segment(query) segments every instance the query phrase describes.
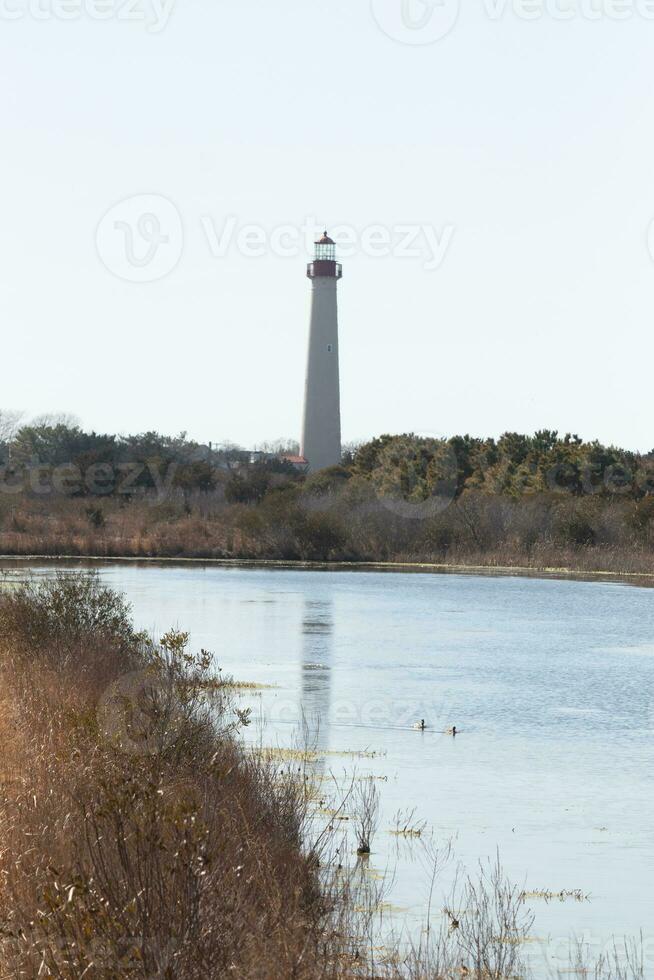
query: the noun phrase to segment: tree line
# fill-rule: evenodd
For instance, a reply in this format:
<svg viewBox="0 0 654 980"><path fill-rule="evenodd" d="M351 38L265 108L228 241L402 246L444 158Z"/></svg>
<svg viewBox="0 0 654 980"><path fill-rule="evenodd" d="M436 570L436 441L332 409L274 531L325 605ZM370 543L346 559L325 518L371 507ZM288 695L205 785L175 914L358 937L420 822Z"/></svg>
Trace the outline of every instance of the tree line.
<svg viewBox="0 0 654 980"><path fill-rule="evenodd" d="M280 442L257 455L235 445L202 445L181 433L173 438L153 432L126 436L88 432L71 419L41 419L24 425L0 412L0 549L3 554L77 554L344 561L413 561L650 570L654 553L654 453L638 453L546 429L531 435L504 433L499 439L458 436L443 440L411 434L385 435L347 449L339 466L307 474L286 458L296 447Z"/></svg>
<svg viewBox="0 0 654 980"><path fill-rule="evenodd" d="M49 476L58 471L59 487L71 495L131 493L177 489L189 492L221 492L229 503L258 504L285 485L306 484L306 489L319 495L343 492L350 480L361 491L365 483L378 497L415 504L458 499L467 489L514 498L542 493L570 494L577 497L592 496L642 498L654 493L654 451L644 454L550 430L538 430L533 436L508 431L498 439L457 435L445 440L412 434L384 435L348 449L340 466L307 476L285 459L283 442L269 447L269 452L254 459L248 451L234 444L206 445L189 438L185 432L172 437L153 431L131 435L106 434L86 431L77 423L64 417L39 419L23 425L18 417L0 411L0 461L5 481L39 473L39 483L27 482L24 489L47 486Z"/></svg>

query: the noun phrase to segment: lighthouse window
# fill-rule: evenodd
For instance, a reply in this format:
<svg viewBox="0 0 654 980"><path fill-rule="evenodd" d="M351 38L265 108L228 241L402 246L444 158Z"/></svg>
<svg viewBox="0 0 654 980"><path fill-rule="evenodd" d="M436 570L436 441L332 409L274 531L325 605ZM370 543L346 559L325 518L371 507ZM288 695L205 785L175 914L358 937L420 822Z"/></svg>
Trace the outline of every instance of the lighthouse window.
<svg viewBox="0 0 654 980"><path fill-rule="evenodd" d="M327 351L330 353L332 353L333 349L333 347L330 343L328 346L327 344Z"/></svg>

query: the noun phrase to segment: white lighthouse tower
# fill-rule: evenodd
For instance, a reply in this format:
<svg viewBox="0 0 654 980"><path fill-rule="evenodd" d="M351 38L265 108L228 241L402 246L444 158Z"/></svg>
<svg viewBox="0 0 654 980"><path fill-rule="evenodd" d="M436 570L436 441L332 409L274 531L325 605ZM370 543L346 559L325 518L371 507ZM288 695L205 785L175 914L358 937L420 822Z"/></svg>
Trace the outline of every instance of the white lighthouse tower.
<svg viewBox="0 0 654 980"><path fill-rule="evenodd" d="M314 261L308 264L307 275L312 280L312 294L301 452L312 471L339 464L341 460L341 435L337 298L337 284L342 275L342 267L336 260L335 244L326 232L315 244Z"/></svg>

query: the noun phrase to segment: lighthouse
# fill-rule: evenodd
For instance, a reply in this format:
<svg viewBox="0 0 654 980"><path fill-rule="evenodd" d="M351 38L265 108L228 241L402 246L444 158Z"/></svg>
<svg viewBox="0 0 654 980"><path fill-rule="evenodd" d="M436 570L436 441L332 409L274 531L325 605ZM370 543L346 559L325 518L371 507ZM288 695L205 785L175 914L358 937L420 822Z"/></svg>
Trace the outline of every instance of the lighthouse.
<svg viewBox="0 0 654 980"><path fill-rule="evenodd" d="M336 245L326 232L315 244L314 260L307 266L307 275L312 284L311 306L301 451L312 471L339 464L341 460L341 435L337 296L337 284L342 275L342 267L336 260Z"/></svg>

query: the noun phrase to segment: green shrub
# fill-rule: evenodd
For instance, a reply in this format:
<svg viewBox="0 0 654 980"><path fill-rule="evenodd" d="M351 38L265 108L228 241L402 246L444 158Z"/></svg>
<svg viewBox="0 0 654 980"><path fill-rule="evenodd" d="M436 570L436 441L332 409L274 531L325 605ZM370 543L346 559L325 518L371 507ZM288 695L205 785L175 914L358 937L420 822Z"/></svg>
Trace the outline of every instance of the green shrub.
<svg viewBox="0 0 654 980"><path fill-rule="evenodd" d="M18 587L7 591L0 598L0 643L11 648L14 653L37 657L47 653L59 659L83 646L101 643L110 645L116 655L130 659L135 658L145 642L145 637L134 630L130 617L130 607L123 596L102 585L96 573L69 574L61 573L42 579L32 578Z"/></svg>

